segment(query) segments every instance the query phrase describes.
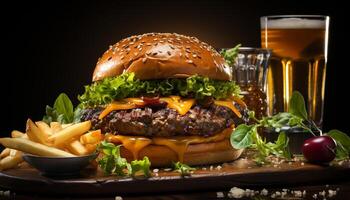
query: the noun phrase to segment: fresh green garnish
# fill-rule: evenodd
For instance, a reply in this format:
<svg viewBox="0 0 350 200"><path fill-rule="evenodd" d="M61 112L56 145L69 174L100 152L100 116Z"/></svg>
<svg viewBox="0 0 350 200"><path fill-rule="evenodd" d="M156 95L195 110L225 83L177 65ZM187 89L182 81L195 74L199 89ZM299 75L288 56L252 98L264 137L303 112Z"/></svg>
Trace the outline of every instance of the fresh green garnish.
<svg viewBox="0 0 350 200"><path fill-rule="evenodd" d="M350 154L350 137L346 134L338 130L334 129L327 133L327 135L331 137L335 140L336 144L336 159L340 160L349 158Z"/></svg>
<svg viewBox="0 0 350 200"><path fill-rule="evenodd" d="M192 171L197 170L194 168L189 166L189 165L179 162L177 162L173 164L175 166L173 166L175 171L179 172L181 176L188 176L190 175Z"/></svg>
<svg viewBox="0 0 350 200"><path fill-rule="evenodd" d="M240 46L241 48L241 44L236 45L234 48L228 49L224 49L220 51L220 54L223 56L227 63L228 64L231 66L233 65L238 54L239 48Z"/></svg>
<svg viewBox="0 0 350 200"><path fill-rule="evenodd" d="M151 94L163 96L174 95L179 95L185 97L192 96L197 99L202 99L205 97L212 97L216 99L222 99L234 95L239 96L240 91L239 87L232 81L226 81L212 80L206 77L202 77L197 75L192 76L185 79L175 79L153 80L148 80L142 81L136 78L134 73L127 73L116 77L110 78L106 78L99 82L96 82L90 85L85 86L85 93L78 97L84 107L108 104L114 100L117 100L125 98Z"/></svg>
<svg viewBox="0 0 350 200"><path fill-rule="evenodd" d="M282 127L288 126L293 128L298 127L311 131L311 130L307 125L303 123L307 119L307 115L304 101L303 96L298 92L293 92L292 96L290 100L290 112L282 112L270 117L264 117L260 120L256 119L253 112L249 112L249 118L255 121L255 123L250 125L242 124L238 126L232 134L230 140L232 146L237 149L252 148L258 150L256 161L259 163L265 162L267 156L274 155L278 157L282 157L288 159L292 156L289 150L288 145L289 139L284 132L280 133L277 140L274 142L267 142L261 138L261 137L258 133L258 128L269 128L273 129L278 133Z"/></svg>
<svg viewBox="0 0 350 200"><path fill-rule="evenodd" d="M314 135L314 130L317 130L321 136L323 132L316 126L314 122L308 119L304 99L300 92L294 91L289 103L289 112L282 112L270 117L264 117L260 120L256 119L253 112L249 112L249 118L255 121L255 123L250 125L243 124L239 125L231 135L230 140L232 146L237 149L250 148L258 150L258 153L255 160L259 163L265 162L267 156L272 155L285 158L290 159L292 155L289 151L288 146L289 139L284 132L279 131L282 127L299 128L303 129ZM336 159L344 159L349 158L350 146L350 137L338 130L331 130L327 134L335 140L337 144L336 151ZM274 143L263 140L258 133L258 128L265 128L274 129L275 131L280 133L277 140Z"/></svg>
<svg viewBox="0 0 350 200"><path fill-rule="evenodd" d="M81 110L78 106L74 111L73 106L73 105L71 101L68 96L64 93L61 93L56 99L53 107L51 107L47 105L46 108L46 114L43 118L43 121L49 124L50 122L54 122L56 121L62 123L60 124L65 124L75 122L79 122L80 120L81 114Z"/></svg>
<svg viewBox="0 0 350 200"><path fill-rule="evenodd" d="M151 164L148 158L148 157L145 156L143 159L144 160L135 160L131 162L131 175L134 176L135 176L137 172L142 172L145 177L149 177L151 176L150 172L150 168Z"/></svg>
<svg viewBox="0 0 350 200"><path fill-rule="evenodd" d="M150 162L148 158L149 157L144 157L143 160L135 160L130 163L128 163L126 159L121 157L120 152L120 146L121 145L117 146L111 143L105 142L107 141L102 141L97 150L103 153L102 157L98 159L98 163L101 168L104 172L106 174L111 175L124 176L128 175L135 176L137 172L141 172L145 177L149 177L151 175L150 170L151 163Z"/></svg>

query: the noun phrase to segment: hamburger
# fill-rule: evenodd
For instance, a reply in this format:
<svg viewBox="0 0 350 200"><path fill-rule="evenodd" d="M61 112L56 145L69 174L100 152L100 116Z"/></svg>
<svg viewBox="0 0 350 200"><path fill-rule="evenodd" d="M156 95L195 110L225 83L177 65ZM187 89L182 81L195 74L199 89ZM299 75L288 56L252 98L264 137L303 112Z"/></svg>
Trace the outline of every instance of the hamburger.
<svg viewBox="0 0 350 200"><path fill-rule="evenodd" d="M85 92L79 96L83 110L82 121L91 120L93 129L101 129L107 141L117 144L121 144L121 155L129 161L142 158L147 155L153 167L168 166L177 161L192 165L202 165L232 161L240 156L242 150L233 149L230 143L229 138L235 126L245 122L246 106L239 96L239 88L232 79L231 69L220 54L209 45L195 38L173 33L148 33L127 38L120 41L109 48L98 61L92 77L92 84L85 86Z"/></svg>

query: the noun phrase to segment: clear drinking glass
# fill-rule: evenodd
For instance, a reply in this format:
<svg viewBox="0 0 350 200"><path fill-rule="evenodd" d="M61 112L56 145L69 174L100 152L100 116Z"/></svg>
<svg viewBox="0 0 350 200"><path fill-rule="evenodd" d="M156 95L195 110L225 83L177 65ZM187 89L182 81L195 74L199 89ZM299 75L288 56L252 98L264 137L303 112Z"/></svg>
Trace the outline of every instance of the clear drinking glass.
<svg viewBox="0 0 350 200"><path fill-rule="evenodd" d="M249 109L255 111L256 117L260 118L267 115L266 110L267 106L266 99L266 80L268 61L271 51L267 49L246 47L240 47L235 62L233 66L233 76L236 82L240 87L242 92L243 98Z"/></svg>
<svg viewBox="0 0 350 200"><path fill-rule="evenodd" d="M280 16L269 16L261 17L261 47L272 49L272 54L268 70L267 81L267 91L268 113L271 115L284 111L288 111L288 105L292 92L296 90L302 93L306 101L309 117L320 127L322 126L325 86L328 41L329 23L329 17L317 15L284 15Z"/></svg>

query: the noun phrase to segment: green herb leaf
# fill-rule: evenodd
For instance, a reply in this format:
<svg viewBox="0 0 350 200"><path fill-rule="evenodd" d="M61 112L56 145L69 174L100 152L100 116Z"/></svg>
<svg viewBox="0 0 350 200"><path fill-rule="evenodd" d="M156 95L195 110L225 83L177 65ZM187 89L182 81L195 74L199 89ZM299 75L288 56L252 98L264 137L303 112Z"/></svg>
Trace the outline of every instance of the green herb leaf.
<svg viewBox="0 0 350 200"><path fill-rule="evenodd" d="M124 99L123 98L139 96L147 94L152 95L168 96L169 95L179 95L185 97L192 96L197 99L202 99L206 97L212 97L216 99L223 99L234 95L239 96L240 92L239 86L238 86L232 81L225 81L213 80L208 78L195 75L187 78L188 79L175 79L153 80L142 80L136 79L134 73L127 73L116 77L110 78L106 78L100 81L84 87L86 92L77 98L81 101L83 107L86 107L107 104L114 100Z"/></svg>
<svg viewBox="0 0 350 200"><path fill-rule="evenodd" d="M278 156L284 157L288 159L292 158L291 157L291 155L288 144L289 144L289 139L285 133L283 132L281 132L278 137L278 138L273 145L273 143L269 143L272 144L270 147L272 150L273 154L277 155Z"/></svg>
<svg viewBox="0 0 350 200"><path fill-rule="evenodd" d="M235 128L235 129L231 135L230 137L230 141L233 148L237 149L241 149L246 148L251 146L252 142L252 134L257 131L257 127L253 125L250 125L242 124Z"/></svg>
<svg viewBox="0 0 350 200"><path fill-rule="evenodd" d="M304 99L301 93L297 91L294 91L292 94L292 96L289 103L289 113L290 113L299 117L303 119L303 120L307 120L308 119L308 115L307 113Z"/></svg>
<svg viewBox="0 0 350 200"><path fill-rule="evenodd" d="M125 176L128 168L128 164L125 158L120 157L120 146L117 146L111 143L105 142L107 141L103 141L99 144L98 149L101 153L102 151L103 155L98 161L98 163L101 168L104 172L104 173L109 175L111 174L115 174L119 176Z"/></svg>
<svg viewBox="0 0 350 200"><path fill-rule="evenodd" d="M149 157L144 157L143 160L135 160L130 163L128 163L126 159L121 157L120 152L120 145L117 146L112 143L109 143L105 141L102 141L99 145L97 149L99 152L103 153L103 157L102 155L98 160L98 163L101 168L104 172L105 174L112 175L124 176L129 175L134 176L138 172L142 172L145 177L149 177L151 175L150 172L150 168L151 164L148 158Z"/></svg>
<svg viewBox="0 0 350 200"><path fill-rule="evenodd" d="M68 96L64 93L61 93L56 99L53 107L47 106L46 107L46 114L43 118L43 122L44 121L49 124L51 122L56 121L61 123L64 124L70 123L78 121L77 118L80 117L78 114L82 115L81 114L81 110L77 110L76 109L77 113L73 112L73 105L71 101Z"/></svg>
<svg viewBox="0 0 350 200"><path fill-rule="evenodd" d="M64 120L68 123L73 121L74 116L73 111L73 106L71 101L68 96L64 93L61 93L56 100L54 104L54 109L61 115L63 115Z"/></svg>
<svg viewBox="0 0 350 200"><path fill-rule="evenodd" d="M196 168L191 167L188 165L180 162L176 162L175 164L174 162L174 170L180 173L182 177L183 176L188 176L190 175L192 171L196 170Z"/></svg>
<svg viewBox="0 0 350 200"><path fill-rule="evenodd" d="M327 135L331 137L335 140L337 145L336 150L336 158L338 159L342 159L349 158L350 150L350 137L346 134L338 130L335 129L328 132Z"/></svg>
<svg viewBox="0 0 350 200"><path fill-rule="evenodd" d="M302 127L303 125L303 119L293 114L286 112L282 112L270 117L262 117L264 118L260 121L261 125L267 128L274 128L278 133L280 128L288 126L291 127Z"/></svg>
<svg viewBox="0 0 350 200"><path fill-rule="evenodd" d="M221 50L220 54L222 55L227 63L228 64L231 66L233 65L237 56L239 51L239 46L240 48L241 44L236 45L234 48L229 49L225 49Z"/></svg>
<svg viewBox="0 0 350 200"><path fill-rule="evenodd" d="M131 175L134 176L138 172L142 172L145 177L149 177L151 176L150 169L151 164L148 158L148 157L145 156L143 159L144 160L135 160L131 162Z"/></svg>

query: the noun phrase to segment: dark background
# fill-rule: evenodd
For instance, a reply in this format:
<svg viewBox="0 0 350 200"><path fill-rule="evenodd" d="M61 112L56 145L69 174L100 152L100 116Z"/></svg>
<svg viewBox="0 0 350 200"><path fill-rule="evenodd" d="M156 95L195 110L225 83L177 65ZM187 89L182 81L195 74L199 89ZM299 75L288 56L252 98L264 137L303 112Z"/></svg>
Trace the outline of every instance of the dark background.
<svg viewBox="0 0 350 200"><path fill-rule="evenodd" d="M133 3L112 1L102 1L91 3L81 1L65 2L52 1L31 3L13 2L9 5L2 5L2 11L1 16L3 37L1 74L2 88L1 99L6 101L2 109L1 132L2 137L9 134L12 129L18 129L24 131L26 118L40 120L44 113L45 104L52 105L59 92L65 92L77 103L76 96L83 92L83 85L90 83L92 73L98 58L108 47L121 39L131 35L149 32L175 32L196 37L211 44L215 47L231 47L239 42L246 46L260 46L260 38L259 17L264 15L287 14L316 14L329 15L331 19L329 51L329 60L327 68L327 76L324 123L324 130L336 128L349 133L348 117L343 116L349 112L348 97L348 51L345 51L349 33L347 29L348 21L345 5L341 5L335 1L260 1L243 0L239 1L196 1L192 2L172 1L131 1Z"/></svg>

